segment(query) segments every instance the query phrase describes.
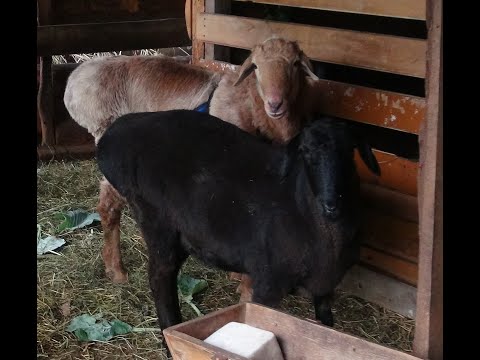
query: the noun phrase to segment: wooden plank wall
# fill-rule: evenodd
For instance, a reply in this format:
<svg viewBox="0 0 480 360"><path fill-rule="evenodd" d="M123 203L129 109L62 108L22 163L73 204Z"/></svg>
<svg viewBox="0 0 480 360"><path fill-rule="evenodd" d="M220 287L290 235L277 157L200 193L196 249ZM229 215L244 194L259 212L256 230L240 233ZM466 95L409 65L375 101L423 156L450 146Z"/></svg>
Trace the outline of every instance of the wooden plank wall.
<svg viewBox="0 0 480 360"><path fill-rule="evenodd" d="M303 50L311 59L316 60L418 77L425 77L425 58L426 42L422 40L405 38L394 36L374 34L315 26L269 21L236 16L203 13L197 16L196 27L196 38L205 42L240 48L249 49L257 43L262 41L274 34L297 41Z"/></svg>
<svg viewBox="0 0 480 360"><path fill-rule="evenodd" d="M219 4L227 1L203 0L192 0L191 21L191 31L194 63L219 71L236 68L227 62L220 62L217 57L206 56L205 48L209 46L219 46L235 49L247 49L275 34L297 41L302 49L312 60L327 63L423 80L426 76L427 39L368 32L335 27L268 20L212 11ZM418 273L419 245L418 191L417 186L418 160L410 159L377 148L375 152L382 171L381 177L376 177L369 172L356 153L356 162L363 183L362 192L368 210L365 215L365 225L362 231L364 244L361 255L362 265L375 271L368 276L372 280L378 273L402 281L412 294L417 286ZM417 136L425 119L427 109L425 97L398 91L392 91L345 82L322 79L314 90L318 99L317 110L361 124L371 125L384 129ZM405 0L399 1L368 0L364 1L304 0L277 0L247 1L251 3L282 5L318 10L406 19L426 21L426 1ZM409 303L401 311L408 317L415 313L415 299L410 298ZM238 0L243 4L248 0Z"/></svg>
<svg viewBox="0 0 480 360"><path fill-rule="evenodd" d="M184 10L185 0L170 0L166 1L150 0L91 0L87 1L81 0L64 0L53 2L53 11L52 24L69 24L92 23L101 23L125 21L134 21L151 20L163 18L181 18L184 14Z"/></svg>
<svg viewBox="0 0 480 360"><path fill-rule="evenodd" d="M82 53L159 48L182 47L190 44L185 22L185 0L172 0L167 2L128 0L107 0L85 1L67 0L61 1L37 0L38 21L37 32L37 54L40 58L39 65L37 112L38 133L40 138L37 153L38 159L62 158L69 154L74 158L87 158L93 154L93 144L85 144L85 132L68 116L69 122L55 116L59 114L58 105L62 106L62 111L66 113L62 100L58 101L57 93L60 89L54 86L52 63L52 55L65 55ZM69 142L65 144L58 141L61 136Z"/></svg>

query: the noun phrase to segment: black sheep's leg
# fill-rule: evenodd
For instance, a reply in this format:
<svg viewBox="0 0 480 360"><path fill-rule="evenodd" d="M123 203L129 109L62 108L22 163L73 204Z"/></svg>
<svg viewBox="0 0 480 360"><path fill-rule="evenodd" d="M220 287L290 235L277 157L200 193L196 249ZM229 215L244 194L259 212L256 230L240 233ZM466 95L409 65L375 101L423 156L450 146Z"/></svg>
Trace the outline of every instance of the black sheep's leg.
<svg viewBox="0 0 480 360"><path fill-rule="evenodd" d="M334 323L332 311L333 293L331 293L321 296L314 296L315 316L317 320L321 321L324 325L332 327Z"/></svg>
<svg viewBox="0 0 480 360"><path fill-rule="evenodd" d="M168 225L168 223L157 217L154 209L144 202L137 200L131 207L138 224L139 225L148 249L148 272L150 287L155 303L159 326L163 330L182 321L178 298L177 285L177 278L178 272L188 255L181 246L180 239L180 233ZM163 339L163 345L168 349L165 339Z"/></svg>
<svg viewBox="0 0 480 360"><path fill-rule="evenodd" d="M280 284L284 279L280 277L280 278L266 274L262 274L261 276L252 275L253 281L253 292L252 301L261 304L274 308L278 307L280 302L283 298L288 292L288 288ZM279 278L281 280L279 283Z"/></svg>
<svg viewBox="0 0 480 360"><path fill-rule="evenodd" d="M149 252L148 268L149 282L156 308L159 326L163 330L168 327L182 322L178 298L177 285L177 276L180 269L187 256L184 254L182 249L177 249L160 245L147 241ZM172 231L164 231L159 237L160 241L168 241L179 238L179 234ZM144 230L142 231L146 239L149 237Z"/></svg>
<svg viewBox="0 0 480 360"><path fill-rule="evenodd" d="M178 232L156 226L155 232L158 236L151 240L150 230L143 227L142 231L147 244L149 257L148 264L148 270L149 282L152 294L155 304L159 327L163 330L182 321L177 288L177 279L178 273L183 263L188 256L180 246L180 235ZM167 355L170 356L170 352L165 338L163 335L162 344L167 351Z"/></svg>

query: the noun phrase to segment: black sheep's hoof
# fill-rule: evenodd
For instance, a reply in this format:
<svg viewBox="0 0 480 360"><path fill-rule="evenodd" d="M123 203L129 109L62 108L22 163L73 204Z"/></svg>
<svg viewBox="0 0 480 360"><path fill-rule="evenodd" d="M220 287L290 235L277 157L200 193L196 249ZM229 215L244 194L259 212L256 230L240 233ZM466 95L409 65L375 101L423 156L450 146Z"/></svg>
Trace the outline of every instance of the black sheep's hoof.
<svg viewBox="0 0 480 360"><path fill-rule="evenodd" d="M322 315L319 320L321 321L323 325L331 327L333 327L334 323L332 311L328 313L322 314Z"/></svg>

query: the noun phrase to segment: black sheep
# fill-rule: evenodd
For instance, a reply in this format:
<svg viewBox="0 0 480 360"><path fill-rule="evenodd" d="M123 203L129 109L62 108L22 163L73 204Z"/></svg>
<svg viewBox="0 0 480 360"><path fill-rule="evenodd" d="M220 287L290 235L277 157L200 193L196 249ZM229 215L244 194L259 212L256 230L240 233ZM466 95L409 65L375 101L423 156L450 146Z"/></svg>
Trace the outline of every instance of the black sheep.
<svg viewBox="0 0 480 360"><path fill-rule="evenodd" d="M224 270L249 274L253 282L253 301L269 306L276 306L282 298L297 287L303 287L313 295L316 319L332 327L331 296L345 273L357 259L359 246L355 236L358 226L359 196L359 181L354 162L354 146L358 148L363 159L372 171L379 175L378 164L368 145L356 143L343 120L319 116L286 146L269 144L212 115L187 110L174 110L162 112L126 114L113 123L98 142L97 159L100 169L106 178L127 201L143 234L149 253L149 279L161 329L181 322L176 283L178 271L190 254L207 264Z"/></svg>

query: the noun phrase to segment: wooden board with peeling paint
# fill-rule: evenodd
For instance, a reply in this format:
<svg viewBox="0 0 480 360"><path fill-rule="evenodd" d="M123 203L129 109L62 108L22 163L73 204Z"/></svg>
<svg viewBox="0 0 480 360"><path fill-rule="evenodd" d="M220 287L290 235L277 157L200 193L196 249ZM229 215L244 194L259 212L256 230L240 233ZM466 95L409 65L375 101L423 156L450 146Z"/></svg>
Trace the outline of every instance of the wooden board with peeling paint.
<svg viewBox="0 0 480 360"><path fill-rule="evenodd" d="M424 98L343 83L321 79L316 83L311 95L315 100L313 109L334 116L350 120L414 134L418 134L419 126L425 116L425 102ZM220 61L200 60L197 64L215 71L235 70L239 66Z"/></svg>
<svg viewBox="0 0 480 360"><path fill-rule="evenodd" d="M424 98L359 86L338 82L325 80L321 80L316 84L315 89L314 98L318 100L318 108L316 109L331 115L351 120L415 134L418 134L420 123L424 120L425 114L425 100Z"/></svg>

